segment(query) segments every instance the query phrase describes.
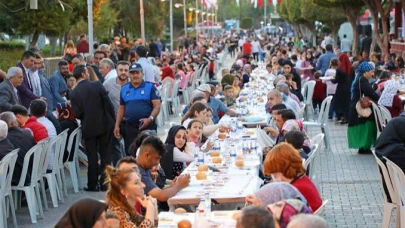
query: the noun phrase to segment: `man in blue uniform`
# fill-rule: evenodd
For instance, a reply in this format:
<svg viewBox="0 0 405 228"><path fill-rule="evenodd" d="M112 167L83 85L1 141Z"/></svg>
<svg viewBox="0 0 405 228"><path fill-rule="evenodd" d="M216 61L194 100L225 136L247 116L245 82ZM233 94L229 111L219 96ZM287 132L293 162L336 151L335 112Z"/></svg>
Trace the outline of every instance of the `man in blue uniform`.
<svg viewBox="0 0 405 228"><path fill-rule="evenodd" d="M120 138L122 132L125 144L125 150L127 154L130 154L128 150L130 145L142 130L157 130L157 126L154 120L157 116L159 114L161 101L159 92L153 83L147 82L143 80L143 71L141 65L136 62L129 67L130 82L121 87L120 104L118 109L114 132L115 137Z"/></svg>

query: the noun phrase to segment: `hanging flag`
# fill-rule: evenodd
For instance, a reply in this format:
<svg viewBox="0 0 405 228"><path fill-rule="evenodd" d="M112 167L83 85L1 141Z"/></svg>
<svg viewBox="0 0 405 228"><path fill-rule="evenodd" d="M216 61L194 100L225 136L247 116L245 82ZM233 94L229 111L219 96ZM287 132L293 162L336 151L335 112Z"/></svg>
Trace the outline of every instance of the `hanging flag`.
<svg viewBox="0 0 405 228"><path fill-rule="evenodd" d="M257 8L258 4L258 0L252 0L254 5L254 8Z"/></svg>
<svg viewBox="0 0 405 228"><path fill-rule="evenodd" d="M277 3L280 4L282 3L282 0L277 0Z"/></svg>
<svg viewBox="0 0 405 228"><path fill-rule="evenodd" d="M268 0L268 5L272 5L273 4L273 0Z"/></svg>
<svg viewBox="0 0 405 228"><path fill-rule="evenodd" d="M263 7L263 0L257 0L258 7L261 8Z"/></svg>

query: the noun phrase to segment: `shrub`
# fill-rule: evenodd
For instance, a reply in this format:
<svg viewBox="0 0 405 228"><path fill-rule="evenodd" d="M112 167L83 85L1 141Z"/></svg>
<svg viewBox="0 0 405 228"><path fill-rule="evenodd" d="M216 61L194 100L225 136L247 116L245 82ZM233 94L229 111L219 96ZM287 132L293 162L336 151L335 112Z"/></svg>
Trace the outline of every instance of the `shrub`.
<svg viewBox="0 0 405 228"><path fill-rule="evenodd" d="M0 49L10 49L8 50L15 49L23 49L21 50L25 49L25 43L17 41L0 41Z"/></svg>
<svg viewBox="0 0 405 228"><path fill-rule="evenodd" d="M20 59L24 51L24 49L6 49L0 48L0 69L4 70L2 71L7 71L9 67L15 66Z"/></svg>

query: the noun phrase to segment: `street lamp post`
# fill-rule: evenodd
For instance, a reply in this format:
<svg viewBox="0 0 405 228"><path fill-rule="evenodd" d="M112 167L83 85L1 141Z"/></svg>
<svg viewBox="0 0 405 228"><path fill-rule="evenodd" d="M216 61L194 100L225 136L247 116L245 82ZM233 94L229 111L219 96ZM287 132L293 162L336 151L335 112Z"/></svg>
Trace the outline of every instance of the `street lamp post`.
<svg viewBox="0 0 405 228"><path fill-rule="evenodd" d="M173 7L172 0L170 0L169 4L170 4L169 8L170 26L170 49L172 53L173 51ZM163 2L166 0L160 0Z"/></svg>
<svg viewBox="0 0 405 228"><path fill-rule="evenodd" d="M261 25L262 30L263 28L263 26L264 22L262 20L260 23Z"/></svg>
<svg viewBox="0 0 405 228"><path fill-rule="evenodd" d="M187 22L186 7L186 0L183 0L183 5L184 19L184 23L185 37L187 37Z"/></svg>
<svg viewBox="0 0 405 228"><path fill-rule="evenodd" d="M141 29L141 33L142 45L145 45L145 32L144 17L144 13L143 0L140 0L140 13Z"/></svg>
<svg viewBox="0 0 405 228"><path fill-rule="evenodd" d="M94 48L93 43L94 45L93 30L93 0L87 0L88 8L88 35L89 49L89 53L93 54L94 52Z"/></svg>

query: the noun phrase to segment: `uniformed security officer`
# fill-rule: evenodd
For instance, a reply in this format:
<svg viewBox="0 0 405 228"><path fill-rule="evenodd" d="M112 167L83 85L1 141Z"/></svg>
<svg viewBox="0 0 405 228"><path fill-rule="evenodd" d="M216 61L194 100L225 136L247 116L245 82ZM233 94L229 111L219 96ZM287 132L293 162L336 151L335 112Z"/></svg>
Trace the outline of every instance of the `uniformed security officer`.
<svg viewBox="0 0 405 228"><path fill-rule="evenodd" d="M140 132L147 129L152 130L157 130L157 126L154 120L160 112L161 99L160 94L154 84L143 80L143 71L141 65L136 62L129 67L130 82L122 86L120 96L120 105L118 109L114 132L115 137L120 138L122 132L125 144L125 150L127 155L131 153L128 150L129 147ZM123 129L119 129L121 124Z"/></svg>

